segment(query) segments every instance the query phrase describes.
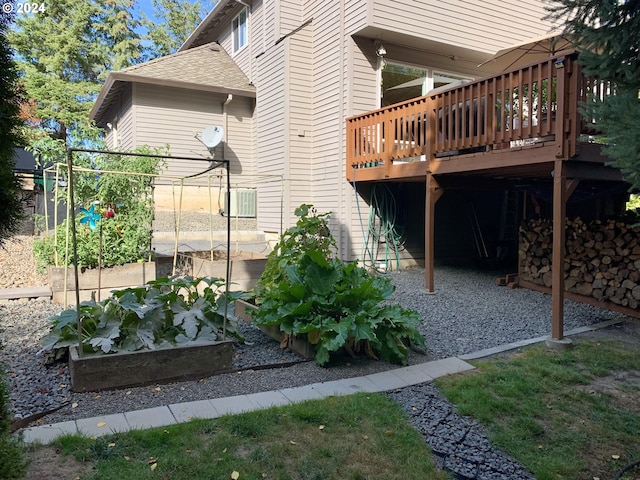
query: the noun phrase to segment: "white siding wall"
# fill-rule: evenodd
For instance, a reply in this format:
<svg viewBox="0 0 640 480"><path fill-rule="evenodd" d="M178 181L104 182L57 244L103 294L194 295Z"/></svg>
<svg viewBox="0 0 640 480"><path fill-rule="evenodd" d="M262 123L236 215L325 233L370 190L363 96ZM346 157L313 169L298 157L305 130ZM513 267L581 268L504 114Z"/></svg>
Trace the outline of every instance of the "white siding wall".
<svg viewBox="0 0 640 480"><path fill-rule="evenodd" d="M315 114L312 95L314 85L312 72L313 66L313 48L312 27L308 25L285 40L288 62L287 72L288 110L286 117L288 136L289 177L290 185L289 199L291 211L303 203L312 203L315 197L316 186L314 182L313 171L313 156L314 146L317 136L317 131L314 127L315 121ZM295 217L291 217L290 221L295 221Z"/></svg>
<svg viewBox="0 0 640 480"><path fill-rule="evenodd" d="M313 29L314 61L312 70L313 78L313 89L314 145L312 170L313 196L308 203L313 203L320 212L333 211L331 225L332 233L339 243L344 224L340 199L345 177L341 175L342 169L342 139L344 127L343 106L343 95L346 87L342 69L343 43L341 9L339 0L319 2L306 1L307 10L306 14L309 18L313 17Z"/></svg>

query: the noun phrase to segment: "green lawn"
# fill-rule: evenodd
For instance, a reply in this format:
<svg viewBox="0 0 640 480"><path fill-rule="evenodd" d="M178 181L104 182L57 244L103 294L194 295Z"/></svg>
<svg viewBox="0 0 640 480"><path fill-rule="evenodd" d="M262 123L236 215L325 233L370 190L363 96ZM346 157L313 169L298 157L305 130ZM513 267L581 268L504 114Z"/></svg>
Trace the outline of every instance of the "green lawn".
<svg viewBox="0 0 640 480"><path fill-rule="evenodd" d="M408 425L400 408L384 395L357 394L349 397L335 397L211 420L198 420L165 428L119 434L97 439L66 437L57 441L55 445L63 455L73 456L78 462L90 462L95 469L94 473L81 478L122 480L151 479L274 479L343 480L386 479L390 480L423 479L445 480L448 475L434 470L430 452L420 435Z"/></svg>
<svg viewBox="0 0 640 480"><path fill-rule="evenodd" d="M437 380L436 384L446 396L458 406L459 413L472 416L487 426L494 444L510 454L533 472L538 480L573 479L577 480L610 479L624 466L640 459L640 345L633 350L625 350L616 342L579 341L575 347L563 352L550 352L542 346L531 347L516 355L497 360L474 362L479 369L466 375L452 376ZM637 474L625 478L640 479L640 469Z"/></svg>
<svg viewBox="0 0 640 480"><path fill-rule="evenodd" d="M446 479L447 475L434 469L430 453L420 435L409 426L399 406L383 394L358 394L347 397L336 397L212 420L200 420L161 429L138 431L96 439L64 437L53 445L67 460L73 460L76 466L93 467L82 479L228 479L350 479L411 480ZM502 358L475 362L477 370L438 379L436 383L443 393L458 406L459 413L473 417L485 425L493 442L532 471L538 480L573 480L612 479L621 468L640 459L640 348L625 348L614 342L578 341L573 349L558 353L536 346ZM627 480L640 480L640 470L636 469L621 477ZM35 447L24 447L31 456Z"/></svg>

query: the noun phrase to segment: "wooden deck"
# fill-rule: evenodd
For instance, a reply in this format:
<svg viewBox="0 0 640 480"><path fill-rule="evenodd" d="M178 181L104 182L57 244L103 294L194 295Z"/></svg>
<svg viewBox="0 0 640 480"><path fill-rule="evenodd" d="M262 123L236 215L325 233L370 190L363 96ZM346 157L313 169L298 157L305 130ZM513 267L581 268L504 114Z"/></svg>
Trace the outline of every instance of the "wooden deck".
<svg viewBox="0 0 640 480"><path fill-rule="evenodd" d="M547 184L553 190L553 227L551 340L563 340L564 264L566 203L581 181L623 182L620 171L605 165L610 159L600 154L600 145L589 143L598 131L594 123L580 114L580 103L593 96L601 99L614 93L614 85L583 76L574 51L565 51L540 63L535 63L493 76L431 92L424 96L348 118L346 122L347 136L346 177L350 182L411 181L425 183L425 289L434 292L434 254L435 204L447 188L464 188L507 189L523 179Z"/></svg>
<svg viewBox="0 0 640 480"><path fill-rule="evenodd" d="M350 181L409 180L424 181L426 175L479 174L486 176L539 177L548 176L556 160L582 159L589 162L605 163L595 150L581 151L579 142L597 131L594 125L579 114L579 103L592 93L601 97L611 91L611 86L583 76L576 62L576 52L566 52L544 62L533 64L497 75L431 92L424 96L348 118L346 122L347 134L346 178Z"/></svg>

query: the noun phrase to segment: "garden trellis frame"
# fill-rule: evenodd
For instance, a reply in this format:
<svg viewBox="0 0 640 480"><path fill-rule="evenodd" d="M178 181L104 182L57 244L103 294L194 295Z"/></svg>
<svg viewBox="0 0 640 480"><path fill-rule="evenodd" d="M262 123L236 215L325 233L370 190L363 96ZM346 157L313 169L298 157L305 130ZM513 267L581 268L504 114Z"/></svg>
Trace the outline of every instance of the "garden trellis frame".
<svg viewBox="0 0 640 480"><path fill-rule="evenodd" d="M83 356L82 340L81 335L82 329L80 309L79 271L77 257L77 234L75 221L76 217L75 208L73 176L74 169L73 162L74 153L81 153L128 156L167 159L207 162L211 164L203 173L209 172L217 168L224 167L226 171L226 181L227 185L226 196L227 205L230 205L230 161L222 159L211 159L199 157L192 157L137 153L133 152L124 152L96 149L67 148L66 153L67 158L68 190L68 208L71 227L75 288L76 310L78 330L79 355ZM227 214L226 263L225 283L226 287L224 306L223 339L226 338L226 327L228 319L228 286L230 282L230 259L231 237L231 218ZM95 174L117 173L122 174L123 172L99 170L95 170Z"/></svg>

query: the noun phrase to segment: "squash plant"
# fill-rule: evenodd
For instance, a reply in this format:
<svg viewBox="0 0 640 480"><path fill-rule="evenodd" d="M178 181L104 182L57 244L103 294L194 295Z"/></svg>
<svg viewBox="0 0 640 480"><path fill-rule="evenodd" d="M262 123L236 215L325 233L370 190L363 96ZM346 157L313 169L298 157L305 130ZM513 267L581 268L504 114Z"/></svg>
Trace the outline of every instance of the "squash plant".
<svg viewBox="0 0 640 480"><path fill-rule="evenodd" d="M259 308L252 314L257 325L277 325L287 335L306 335L309 342L316 345L316 362L323 366L330 360L330 353L343 348L352 355L362 352L373 358L381 358L392 363L407 364L408 341L425 349L425 340L413 325L420 322L419 313L394 305L381 303L390 297L395 288L387 277L372 276L355 262L345 263L337 259L327 259L323 250L312 246L303 252L296 263L285 265L277 283L265 291Z"/></svg>
<svg viewBox="0 0 640 480"><path fill-rule="evenodd" d="M217 278L167 277L148 282L145 286L112 291L112 296L100 302L92 300L80 304L83 352L94 352L111 353L164 348L216 341L221 337L221 332L226 328L226 333L244 341L231 322L224 325L225 301L232 302L231 298L226 297L219 291L225 282ZM78 346L78 330L77 313L75 309L68 309L50 318L50 332L41 340L43 352L49 352L53 359L60 359L70 346Z"/></svg>

